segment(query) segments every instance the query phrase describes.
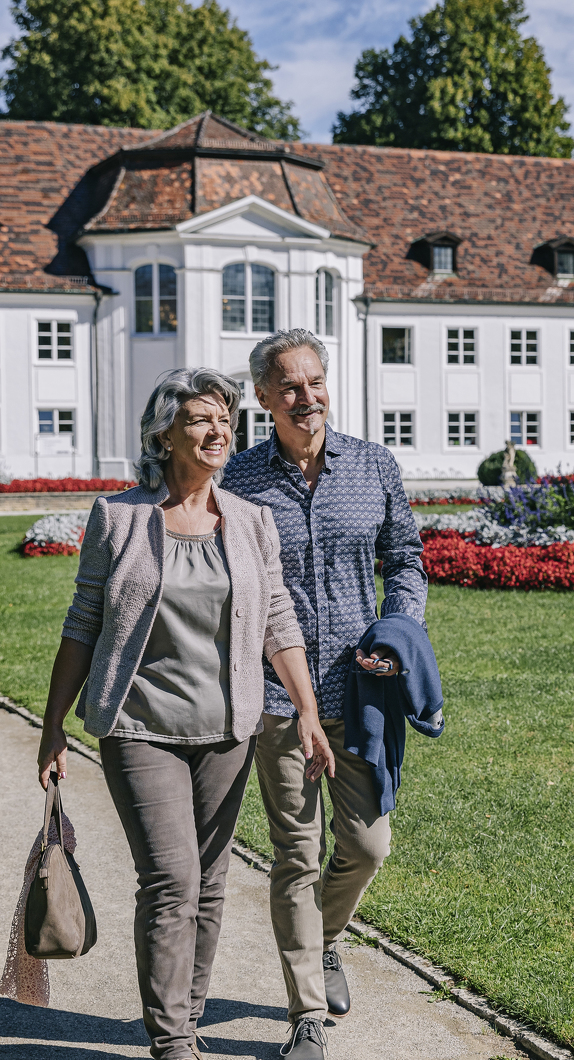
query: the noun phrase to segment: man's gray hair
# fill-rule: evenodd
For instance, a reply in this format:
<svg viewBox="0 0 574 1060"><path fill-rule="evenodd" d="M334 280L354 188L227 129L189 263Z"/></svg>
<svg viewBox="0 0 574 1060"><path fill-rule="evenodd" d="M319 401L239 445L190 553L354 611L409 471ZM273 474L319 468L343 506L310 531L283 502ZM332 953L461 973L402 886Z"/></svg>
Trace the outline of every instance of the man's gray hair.
<svg viewBox="0 0 574 1060"><path fill-rule="evenodd" d="M282 354L290 350L294 350L307 346L316 353L326 375L328 368L329 356L326 348L322 342L308 330L301 328L296 328L288 331L282 329L272 335L268 336L257 344L252 351L249 360L251 375L254 384L264 390L275 365L277 358Z"/></svg>
<svg viewBox="0 0 574 1060"><path fill-rule="evenodd" d="M235 432L238 423L241 392L237 382L212 369L200 367L195 369L177 369L167 372L151 394L141 420L141 457L134 467L139 483L151 490L158 489L164 478L163 465L170 455L158 436L172 427L177 412L188 400L214 393L224 400L229 410L233 437L228 453L228 459L235 452L236 442ZM212 476L216 482L222 478L223 467Z"/></svg>

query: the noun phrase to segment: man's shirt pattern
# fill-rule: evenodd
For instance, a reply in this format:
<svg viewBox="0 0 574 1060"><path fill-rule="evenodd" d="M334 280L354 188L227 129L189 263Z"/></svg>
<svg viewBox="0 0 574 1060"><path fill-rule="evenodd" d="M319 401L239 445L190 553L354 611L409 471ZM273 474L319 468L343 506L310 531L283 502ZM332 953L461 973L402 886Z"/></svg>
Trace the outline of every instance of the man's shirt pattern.
<svg viewBox="0 0 574 1060"><path fill-rule="evenodd" d="M300 469L284 460L278 450L274 430L269 440L232 458L225 471L222 487L256 504L270 506L280 537L284 581L290 592L305 640L310 673L321 719L342 717L346 678L353 651L364 632L377 617L374 572L374 557L382 558L385 595L381 614L404 612L423 624L428 582L420 558L422 545L394 456L385 447L334 432L327 423L325 462L315 490L312 494ZM264 659L266 713L291 717L297 713L271 665Z"/></svg>

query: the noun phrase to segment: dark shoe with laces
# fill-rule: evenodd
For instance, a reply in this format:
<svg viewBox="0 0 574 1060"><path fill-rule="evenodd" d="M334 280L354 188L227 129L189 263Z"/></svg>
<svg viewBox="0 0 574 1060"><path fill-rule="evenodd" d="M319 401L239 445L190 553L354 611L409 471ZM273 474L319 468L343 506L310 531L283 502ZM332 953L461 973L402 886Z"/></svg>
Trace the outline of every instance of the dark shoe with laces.
<svg viewBox="0 0 574 1060"><path fill-rule="evenodd" d="M329 1014L337 1018L342 1018L347 1015L350 1009L350 998L347 984L340 957L334 948L323 952L323 963L326 997Z"/></svg>
<svg viewBox="0 0 574 1060"><path fill-rule="evenodd" d="M281 1047L280 1052L281 1056L288 1056L293 1060L323 1060L326 1054L327 1038L321 1021L317 1019L308 1017L302 1017L293 1025L290 1039Z"/></svg>

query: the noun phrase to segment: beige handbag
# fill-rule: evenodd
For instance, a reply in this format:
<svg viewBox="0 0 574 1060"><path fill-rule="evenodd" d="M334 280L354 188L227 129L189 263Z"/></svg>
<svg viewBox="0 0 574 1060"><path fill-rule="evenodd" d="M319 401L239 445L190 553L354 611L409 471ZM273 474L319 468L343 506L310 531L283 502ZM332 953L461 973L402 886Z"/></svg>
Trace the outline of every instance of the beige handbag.
<svg viewBox="0 0 574 1060"><path fill-rule="evenodd" d="M62 807L57 774L52 772L49 779L46 795L42 852L39 864L27 898L25 913L25 948L30 956L40 959L69 959L85 954L94 946L97 936L95 915L85 886L74 858L64 847L61 816ZM59 839L59 843L48 843L48 831L52 815L55 820Z"/></svg>

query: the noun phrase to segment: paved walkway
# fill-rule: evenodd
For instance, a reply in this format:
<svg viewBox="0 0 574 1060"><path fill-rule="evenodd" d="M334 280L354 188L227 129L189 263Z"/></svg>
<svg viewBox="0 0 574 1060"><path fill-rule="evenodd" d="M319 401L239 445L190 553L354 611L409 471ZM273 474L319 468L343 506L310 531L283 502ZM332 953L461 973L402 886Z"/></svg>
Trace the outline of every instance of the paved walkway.
<svg viewBox="0 0 574 1060"><path fill-rule="evenodd" d="M124 1057L148 1057L148 1046L140 1016L133 951L132 924L135 882L127 846L98 765L72 752L69 756L69 778L63 787L63 803L74 824L78 841L78 857L98 918L99 941L93 952L76 961L53 961L50 965L52 996L50 1009L39 1009L0 999L0 1058L16 1060L119 1060ZM477 1017L450 1002L429 1003L426 982L378 950L344 943L341 948L353 998L353 1008L346 1020L329 1027L329 1060L484 1060L526 1056ZM245 1060L276 1060L287 1031L284 988L269 919L267 877L234 856L229 876L225 917L202 1032L209 1047L205 1060L222 1060L230 1056ZM43 797L35 772L38 731L19 718L0 709L0 736L4 783L0 824L0 960L3 964L12 914L19 893L26 856L42 821Z"/></svg>

